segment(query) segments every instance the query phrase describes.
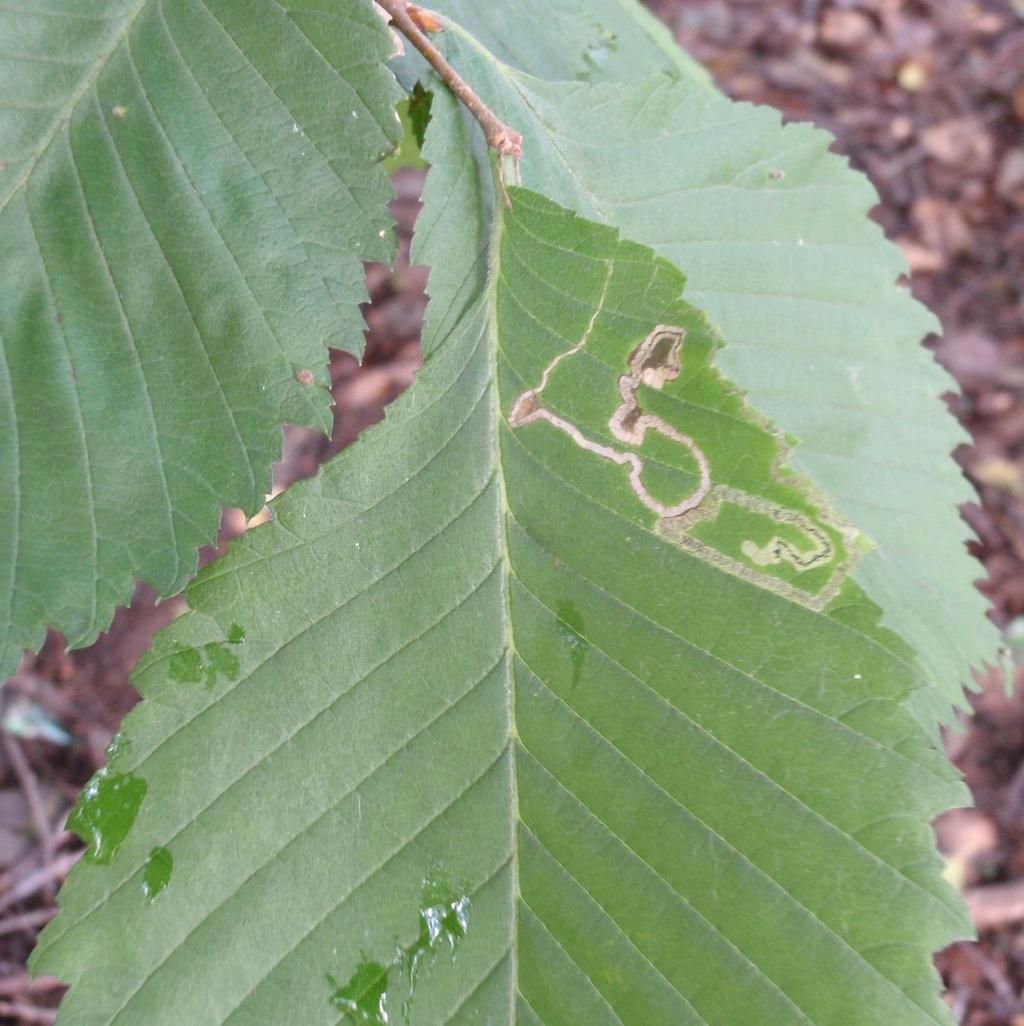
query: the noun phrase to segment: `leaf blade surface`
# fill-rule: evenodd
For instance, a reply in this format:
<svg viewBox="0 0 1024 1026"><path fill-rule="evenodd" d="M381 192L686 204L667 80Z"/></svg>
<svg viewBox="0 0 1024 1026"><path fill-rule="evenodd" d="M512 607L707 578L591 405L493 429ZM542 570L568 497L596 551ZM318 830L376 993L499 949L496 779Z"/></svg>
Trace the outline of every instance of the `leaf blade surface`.
<svg viewBox="0 0 1024 1026"><path fill-rule="evenodd" d="M326 345L361 351L364 259L390 260L389 186L375 162L397 141L396 84L381 63L390 50L387 31L366 0L341 13L319 3L243 4L222 0L168 5L146 0L132 3L56 3L0 12L0 80L12 102L0 112L0 272L6 285L0 309L0 512L2 612L0 670L13 672L21 649L39 646L45 624L60 629L74 646L90 642L127 596L135 574L166 595L180 589L194 568L197 548L213 539L222 504L255 511L263 500L285 421L329 428Z"/></svg>
<svg viewBox="0 0 1024 1026"><path fill-rule="evenodd" d="M832 137L805 124L781 125L777 112L731 101L686 77L648 76L640 61L609 65L617 84L557 82L543 65L508 67L458 24L448 23L446 54L503 119L525 134L524 184L605 223L613 224L687 271L688 298L706 312L730 343L722 352L723 369L794 442L793 465L822 488L875 545L854 571L858 580L885 612L886 622L916 649L923 674L935 687L921 690L914 700L925 724L949 720L951 708L962 706L968 669L993 660L1000 642L985 614L986 603L972 583L977 569L963 542L967 533L956 508L975 497L949 455L966 438L940 400L954 383L919 345L938 323L896 280L906 272L904 260L867 215L879 198L870 183L829 150ZM631 52L646 52L655 69L664 55L643 27L622 15L616 26ZM933 616L917 617L920 595L927 595ZM477 29L472 11L461 9L468 28Z"/></svg>
<svg viewBox="0 0 1024 1026"><path fill-rule="evenodd" d="M715 341L699 313L679 300L682 275L650 252L527 191L517 190L499 229L487 288L451 318L446 307L418 381L365 440L274 503L275 518L202 573L188 592L194 611L163 634L136 679L147 700L132 716L111 769L147 780L148 790L133 830L109 865L79 868L33 965L73 979L61 1021L129 1024L381 1021L378 982L384 969L391 1022L623 1022L841 1024L945 1022L928 953L963 928L963 912L938 874L926 820L961 792L903 704L917 680L905 646L874 622L877 612L852 580L821 501L795 480L775 477L779 441L712 370ZM647 506L616 451L643 457L640 485L663 505L701 488L695 451L646 421L653 438L631 445L615 434L636 424L614 415L633 371L643 411L706 451L720 503L716 517L688 524L685 536L719 525L695 549ZM741 544L753 530L768 548L776 531L807 550L818 527L830 540L829 571L795 595L804 578ZM432 945L426 883L435 874L449 881L441 909L467 901L467 928L454 957ZM429 250L447 237L444 209L461 178L440 176L427 194ZM154 847L174 855L171 881L147 908L141 886ZM762 458L730 464L715 453L717 436L741 430ZM782 503L805 519L794 536L771 511ZM833 573L842 591L815 609ZM372 998L366 1017L344 1010Z"/></svg>

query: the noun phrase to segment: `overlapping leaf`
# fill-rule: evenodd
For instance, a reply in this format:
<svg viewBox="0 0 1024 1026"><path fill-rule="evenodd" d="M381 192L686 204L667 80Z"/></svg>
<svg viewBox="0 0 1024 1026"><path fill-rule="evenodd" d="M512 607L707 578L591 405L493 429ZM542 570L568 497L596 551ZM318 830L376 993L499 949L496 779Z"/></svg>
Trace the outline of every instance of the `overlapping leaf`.
<svg viewBox="0 0 1024 1026"><path fill-rule="evenodd" d="M870 183L829 150L831 137L807 125L781 125L777 112L728 100L686 78L648 77L645 67L660 68L664 53L642 26L617 21L619 47L629 47L633 60L609 65L607 72L631 82L597 86L541 81L503 63L451 22L439 45L502 117L526 136L523 182L581 212L613 225L672 260L688 274L688 298L706 311L731 344L723 351L723 369L797 442L792 462L827 492L876 547L855 570L856 578L884 609L886 621L914 646L923 673L935 686L914 701L929 724L960 703L969 668L995 656L998 640L972 582L978 569L967 553L957 506L973 496L949 455L964 437L938 397L953 384L919 344L936 322L896 280L906 268L898 251L865 216L878 199ZM484 16L460 3L441 2L442 9L467 18L467 27L477 33ZM551 79L549 68L518 53L517 66Z"/></svg>
<svg viewBox="0 0 1024 1026"><path fill-rule="evenodd" d="M781 466L780 440L713 371L715 343L699 313L677 299L684 279L669 263L532 193L516 189L498 228L486 288L466 298L442 275L425 365L413 388L360 443L273 503L274 518L201 574L188 593L194 611L163 634L136 677L147 700L131 717L109 768L78 809L79 823L135 822L110 862L77 869L33 965L72 981L60 1023L140 1026L383 1023L657 1024L866 1026L946 1023L928 953L964 929L962 910L938 874L927 819L961 792L904 705L916 672L848 572L859 553L858 535ZM451 168L429 183L420 254L446 252L467 180ZM442 100L426 148L434 163L459 137ZM643 497L670 507L695 498L689 513L660 515ZM150 900L153 859L164 887Z"/></svg>
<svg viewBox="0 0 1024 1026"><path fill-rule="evenodd" d="M455 21L472 29L476 39L502 61L542 78L553 80L583 79L590 81L631 79L639 75L661 71L711 89L710 74L676 45L667 29L653 15L631 0L519 0L514 4L495 4L485 0L445 0L437 7Z"/></svg>
<svg viewBox="0 0 1024 1026"><path fill-rule="evenodd" d="M76 645L93 639L139 575L165 594L180 589L195 566L195 550L214 536L221 504L253 509L261 505L284 421L329 427L325 345L361 351L362 260L390 258L389 186L375 162L393 148L399 126L393 109L398 90L383 63L391 49L386 29L369 0L344 3L217 0L34 0L0 12L0 565L0 671L11 672L21 648L39 645L44 625L56 626Z"/></svg>

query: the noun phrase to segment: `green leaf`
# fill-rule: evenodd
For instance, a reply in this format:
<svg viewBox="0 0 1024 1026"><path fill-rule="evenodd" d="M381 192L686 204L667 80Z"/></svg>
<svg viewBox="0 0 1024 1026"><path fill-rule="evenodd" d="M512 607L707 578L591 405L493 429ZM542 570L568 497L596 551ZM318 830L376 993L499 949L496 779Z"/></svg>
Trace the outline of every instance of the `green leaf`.
<svg viewBox="0 0 1024 1026"><path fill-rule="evenodd" d="M450 0L443 6L431 5L461 22L475 24L482 43L510 64L524 67L529 63L543 69L543 75L564 79L581 78L588 69L586 54L609 49L610 41L598 22L578 0L534 0L513 4L494 4L486 0Z"/></svg>
<svg viewBox="0 0 1024 1026"><path fill-rule="evenodd" d="M495 4L487 0L444 0L431 6L471 29L480 43L508 64L548 79L584 79L591 81L635 76L639 67L649 73L664 71L710 88L712 80L705 69L676 46L668 31L655 17L631 0L519 0L514 4Z"/></svg>
<svg viewBox="0 0 1024 1026"><path fill-rule="evenodd" d="M592 47L585 53L586 71L584 77L590 82L630 80L638 76L663 72L707 90L714 90L712 78L707 70L678 46L666 26L637 0L589 0L584 4L577 0L563 0L575 8L577 18L591 19L600 26L605 48ZM555 75L540 68L530 54L535 38L522 33L520 44L524 58L523 63L512 62L524 70L539 77L555 79ZM543 0L524 0L527 7L543 6ZM452 17L462 24L470 25L452 10ZM451 5L451 0L442 0L442 9L447 11Z"/></svg>
<svg viewBox="0 0 1024 1026"><path fill-rule="evenodd" d="M855 578L885 611L885 621L915 648L921 670L934 687L920 691L914 702L926 724L949 717L951 706L962 704L968 670L995 656L999 637L985 616L986 602L972 584L979 568L963 546L967 531L956 508L975 496L949 455L965 437L939 398L955 384L919 344L938 324L897 280L907 270L899 252L866 216L878 199L872 185L830 149L832 137L806 124L781 125L778 112L731 101L691 82L661 76L611 85L543 82L504 64L456 24L449 23L442 41L449 58L507 123L524 134L523 183L589 216L614 225L686 270L689 300L703 309L728 341L721 367L796 443L792 464L835 500L838 510L861 529L874 548L854 570ZM622 33L636 49L643 41L623 24ZM486 219L474 201L466 209L467 217ZM475 160L487 161L478 143ZM548 73L540 61L529 70Z"/></svg>
<svg viewBox="0 0 1024 1026"><path fill-rule="evenodd" d="M948 1023L929 952L966 931L963 908L939 874L927 820L964 793L905 705L918 673L849 572L861 551L860 536L785 467L782 441L713 370L717 342L700 313L679 299L683 276L655 254L526 190L513 190L511 210L499 207L485 288L467 297L441 274L420 377L378 428L272 505L273 518L200 574L187 593L194 611L163 632L135 678L146 700L130 717L107 772L146 782L146 798L110 864L77 867L32 966L71 981L60 1024L262 1026L271 1023L541 1024L863 1026ZM420 254L448 252L467 178L439 162L429 179ZM459 141L451 105L438 94L426 146L433 162ZM154 848L173 871L155 902L145 886Z"/></svg>
<svg viewBox="0 0 1024 1026"><path fill-rule="evenodd" d="M21 648L39 646L45 624L59 628L74 646L91 642L140 575L164 595L178 591L195 567L196 549L214 538L222 504L253 511L262 504L284 421L330 427L326 345L362 350L363 260L390 260L389 184L376 162L393 149L400 130L394 110L399 90L382 63L393 45L370 0L337 5L307 0L181 0L52 0L0 10L0 281L0 672L12 672Z"/></svg>

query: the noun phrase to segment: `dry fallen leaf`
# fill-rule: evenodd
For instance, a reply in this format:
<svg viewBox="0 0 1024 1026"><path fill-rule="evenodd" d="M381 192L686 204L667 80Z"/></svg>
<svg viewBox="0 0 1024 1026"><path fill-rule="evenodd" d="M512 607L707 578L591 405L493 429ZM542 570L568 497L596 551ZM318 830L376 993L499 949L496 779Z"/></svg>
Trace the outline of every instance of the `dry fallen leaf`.
<svg viewBox="0 0 1024 1026"><path fill-rule="evenodd" d="M869 16L857 11L828 10L823 15L820 30L820 37L823 42L840 48L855 48L867 41L876 30Z"/></svg>
<svg viewBox="0 0 1024 1026"><path fill-rule="evenodd" d="M918 199L911 208L911 218L926 248L951 255L969 251L974 243L974 234L957 205L948 200L939 197L927 195Z"/></svg>
<svg viewBox="0 0 1024 1026"><path fill-rule="evenodd" d="M921 143L926 152L938 161L953 167L985 169L991 165L994 153L994 143L991 135L981 119L971 116L964 116L943 121L924 130L921 134Z"/></svg>
<svg viewBox="0 0 1024 1026"><path fill-rule="evenodd" d="M1007 152L1000 165L996 180L996 192L1004 198L1020 205L1024 205L1024 148L1015 148Z"/></svg>
<svg viewBox="0 0 1024 1026"><path fill-rule="evenodd" d="M1015 462L1000 456L989 456L981 459L971 465L971 472L976 479L982 483L1018 496L1024 496L1024 470Z"/></svg>
<svg viewBox="0 0 1024 1026"><path fill-rule="evenodd" d="M943 254L930 249L906 237L900 237L894 240L901 251L911 272L915 274L926 273L934 273L942 270L946 267L947 261Z"/></svg>

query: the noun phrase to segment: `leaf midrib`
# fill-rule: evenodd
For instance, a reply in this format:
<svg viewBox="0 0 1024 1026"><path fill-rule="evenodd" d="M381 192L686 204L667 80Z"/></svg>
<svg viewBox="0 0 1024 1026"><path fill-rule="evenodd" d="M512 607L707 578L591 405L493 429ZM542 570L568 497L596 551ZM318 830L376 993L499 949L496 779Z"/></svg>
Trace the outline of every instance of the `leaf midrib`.
<svg viewBox="0 0 1024 1026"><path fill-rule="evenodd" d="M498 363L500 348L498 332L497 289L493 286L500 276L500 245L505 226L502 218L491 237L489 263L485 286L488 310L489 374L493 431L492 440L492 463L498 491L498 566L502 575L503 626L507 681L506 689L507 701L506 712L509 734L509 750L511 765L510 825L510 860L513 896L511 914L511 979L509 989L509 1023L515 1023L517 998L520 994L518 970L518 911L521 898L519 871L518 829L521 822L518 788L518 748L520 741L516 727L516 701L514 668L511 662L516 651L511 616L511 565L507 528L509 518L511 514L501 456L501 427L503 422L498 381ZM496 191L501 183L495 182Z"/></svg>
<svg viewBox="0 0 1024 1026"><path fill-rule="evenodd" d="M39 163L62 129L68 125L72 116L83 98L95 85L99 77L108 65L114 54L127 37L149 0L141 0L126 18L121 28L114 36L109 46L98 58L93 69L85 77L69 98L66 104L61 107L27 166L0 199L0 215L6 209L12 199L28 182Z"/></svg>

